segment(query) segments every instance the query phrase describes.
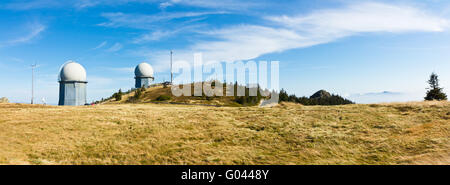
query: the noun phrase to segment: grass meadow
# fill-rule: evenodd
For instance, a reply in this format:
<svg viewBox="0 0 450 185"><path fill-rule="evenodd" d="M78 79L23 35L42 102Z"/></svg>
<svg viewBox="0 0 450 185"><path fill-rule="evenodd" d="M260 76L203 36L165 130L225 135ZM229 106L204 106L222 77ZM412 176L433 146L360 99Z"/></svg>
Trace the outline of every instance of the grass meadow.
<svg viewBox="0 0 450 185"><path fill-rule="evenodd" d="M0 104L0 164L135 164L205 164L209 165L218 164L270 164L294 165L323 164L450 164L450 102L413 102L406 103L333 106L307 106L285 103L271 108L249 107L215 107L156 104L110 104L91 106L72 107L14 104Z"/></svg>

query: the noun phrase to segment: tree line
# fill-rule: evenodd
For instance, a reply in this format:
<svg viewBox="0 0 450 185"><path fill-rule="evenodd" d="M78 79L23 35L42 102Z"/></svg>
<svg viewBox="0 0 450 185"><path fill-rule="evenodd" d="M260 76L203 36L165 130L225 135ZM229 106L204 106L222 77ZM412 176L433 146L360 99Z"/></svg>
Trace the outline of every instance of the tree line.
<svg viewBox="0 0 450 185"><path fill-rule="evenodd" d="M279 102L289 102L296 103L308 106L317 105L338 105L353 104L355 103L350 100L346 99L338 95L333 94L331 95L322 96L316 97L313 96L309 97L301 96L303 97L298 97L295 95L289 95L283 88L280 92L279 97Z"/></svg>
<svg viewBox="0 0 450 185"><path fill-rule="evenodd" d="M354 104L354 102L335 94L330 94L323 90L319 91L312 96L308 97L304 96L298 97L294 94L289 95L283 88L279 93L279 102L289 102L296 103L308 106L311 105L337 105ZM217 85L223 85L224 93L227 89L228 91L227 86L233 86L234 94L234 100L235 102L244 106L251 106L258 105L262 99L269 98L262 95L260 91L260 86L250 88L250 87L241 85L236 82L234 84L230 83L229 84L223 83L218 84L214 81L211 82L209 82L213 88ZM439 87L439 81L437 73L432 73L429 80L426 82L429 84L429 88L427 88L427 92L424 98L427 101L432 101L436 100L439 101L443 100L447 100L447 95L443 92L443 88ZM124 93L121 89L117 92L112 95L109 99L113 99L116 101L121 101L124 94L127 94L133 91L135 92L134 96L130 97L127 102L134 102L138 100L142 95L145 91L145 87L134 89L128 91ZM214 96L207 96L202 90L202 96L198 97L206 100L212 100L218 97ZM245 96L237 96L239 87L245 89ZM165 97L161 97L159 98L161 101L170 100L170 96ZM250 96L250 92L255 89L257 93L256 96ZM194 84L191 84L192 95L194 92ZM97 103L105 101L103 98L101 101L97 101ZM168 86L164 85L164 88L168 88ZM206 82L202 82L202 84Z"/></svg>

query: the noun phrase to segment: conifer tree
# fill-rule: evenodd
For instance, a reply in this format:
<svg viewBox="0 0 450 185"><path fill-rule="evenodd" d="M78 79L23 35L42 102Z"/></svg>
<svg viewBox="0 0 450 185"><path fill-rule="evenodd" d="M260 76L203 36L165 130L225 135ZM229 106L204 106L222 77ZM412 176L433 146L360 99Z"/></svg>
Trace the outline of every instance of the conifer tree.
<svg viewBox="0 0 450 185"><path fill-rule="evenodd" d="M430 80L429 78L428 83L430 85L430 89L429 87L426 95L425 100L430 101L436 100L439 101L443 100L447 100L447 95L443 92L443 88L440 88L439 85L439 81L438 76L436 73L432 73L430 76Z"/></svg>

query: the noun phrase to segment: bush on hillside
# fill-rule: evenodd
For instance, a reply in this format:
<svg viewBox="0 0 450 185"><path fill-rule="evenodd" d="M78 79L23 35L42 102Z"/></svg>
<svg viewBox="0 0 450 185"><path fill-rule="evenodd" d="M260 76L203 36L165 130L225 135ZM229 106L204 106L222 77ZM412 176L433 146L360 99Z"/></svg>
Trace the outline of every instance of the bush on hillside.
<svg viewBox="0 0 450 185"><path fill-rule="evenodd" d="M167 101L171 99L171 97L167 95L161 95L157 97L156 100L157 101Z"/></svg>
<svg viewBox="0 0 450 185"><path fill-rule="evenodd" d="M259 104L263 98L262 94L261 96L260 87L258 86L253 88L249 88L245 86L240 86L236 83L235 82L234 89L234 94L235 102L242 105L247 106L254 106ZM237 91L238 87L246 89L245 90L245 95L243 96L237 96ZM257 96L250 96L250 93L252 90L257 92L256 95Z"/></svg>
<svg viewBox="0 0 450 185"><path fill-rule="evenodd" d="M123 93L121 89L120 88L118 92L113 94L113 99L114 97L115 101L121 101L122 99Z"/></svg>
<svg viewBox="0 0 450 185"><path fill-rule="evenodd" d="M134 96L130 97L127 101L128 102L137 102L142 96L145 91L145 87L141 87L143 88L138 88L134 90L135 94L134 92Z"/></svg>

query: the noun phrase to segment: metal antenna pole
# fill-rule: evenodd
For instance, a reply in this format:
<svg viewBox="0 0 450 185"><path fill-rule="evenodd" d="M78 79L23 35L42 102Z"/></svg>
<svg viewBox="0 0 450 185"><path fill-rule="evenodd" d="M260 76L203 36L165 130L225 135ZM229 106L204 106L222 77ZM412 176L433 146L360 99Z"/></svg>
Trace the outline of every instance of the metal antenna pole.
<svg viewBox="0 0 450 185"><path fill-rule="evenodd" d="M171 84L173 84L173 80L172 65L172 58L173 52L171 49L170 54L171 54L170 57L170 62L171 68L170 66L171 80Z"/></svg>
<svg viewBox="0 0 450 185"><path fill-rule="evenodd" d="M32 65L31 64L32 70L32 91L31 104L34 104L34 70L36 67L37 66L36 63Z"/></svg>

